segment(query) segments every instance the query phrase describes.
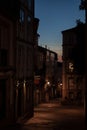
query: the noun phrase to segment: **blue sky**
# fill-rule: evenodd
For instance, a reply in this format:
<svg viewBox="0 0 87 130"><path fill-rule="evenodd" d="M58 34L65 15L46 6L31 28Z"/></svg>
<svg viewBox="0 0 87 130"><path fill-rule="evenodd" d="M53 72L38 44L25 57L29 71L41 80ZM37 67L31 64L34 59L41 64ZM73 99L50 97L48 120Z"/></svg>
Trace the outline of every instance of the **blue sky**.
<svg viewBox="0 0 87 130"><path fill-rule="evenodd" d="M38 33L40 34L39 45L42 45L40 46L45 47L46 44L47 46L50 50L54 50L53 51L58 53L59 57L60 58L62 54L62 33L60 33L64 30L66 30L76 26L76 20L79 19L83 22L85 21L85 11L79 10L80 0L35 0L35 16L37 19L38 17L40 21L39 24Z"/></svg>

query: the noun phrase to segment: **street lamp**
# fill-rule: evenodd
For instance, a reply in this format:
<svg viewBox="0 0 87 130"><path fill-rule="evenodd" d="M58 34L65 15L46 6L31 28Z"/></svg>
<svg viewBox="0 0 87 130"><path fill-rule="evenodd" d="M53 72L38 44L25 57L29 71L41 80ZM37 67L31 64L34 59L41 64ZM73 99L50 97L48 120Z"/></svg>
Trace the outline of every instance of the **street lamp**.
<svg viewBox="0 0 87 130"><path fill-rule="evenodd" d="M47 85L50 85L50 82L48 80Z"/></svg>

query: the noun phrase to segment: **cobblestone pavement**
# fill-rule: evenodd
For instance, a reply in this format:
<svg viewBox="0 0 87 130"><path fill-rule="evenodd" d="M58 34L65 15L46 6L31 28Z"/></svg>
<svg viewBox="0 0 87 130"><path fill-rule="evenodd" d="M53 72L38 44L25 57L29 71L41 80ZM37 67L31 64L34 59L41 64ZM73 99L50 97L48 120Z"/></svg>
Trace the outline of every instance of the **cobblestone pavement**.
<svg viewBox="0 0 87 130"><path fill-rule="evenodd" d="M46 103L42 104L35 108L35 112L34 117L29 120L27 120L24 124L23 129L26 130L36 130L34 129L39 130L78 130L76 129L81 130L85 130L84 123L84 111L83 107L79 106L63 106L57 101L59 100L54 100L56 101L51 101L50 103Z"/></svg>
<svg viewBox="0 0 87 130"><path fill-rule="evenodd" d="M14 127L10 127L10 129L8 130L86 130L84 124L84 111L83 107L79 106L63 106L57 101L59 100L53 100L55 101L51 101L51 102L38 105L34 110L35 110L34 117L28 120L20 125Z"/></svg>

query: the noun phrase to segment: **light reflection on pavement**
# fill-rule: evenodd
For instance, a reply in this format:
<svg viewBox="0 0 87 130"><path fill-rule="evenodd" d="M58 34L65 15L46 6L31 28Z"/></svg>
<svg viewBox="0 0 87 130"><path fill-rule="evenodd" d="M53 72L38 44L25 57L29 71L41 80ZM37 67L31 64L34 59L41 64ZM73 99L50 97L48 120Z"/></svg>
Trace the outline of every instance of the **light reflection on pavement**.
<svg viewBox="0 0 87 130"><path fill-rule="evenodd" d="M84 114L83 107L77 107L61 106L57 101L55 102L45 103L40 105L37 107L35 109L34 117L24 123L23 130L77 130L77 129L81 130L85 130L84 125Z"/></svg>

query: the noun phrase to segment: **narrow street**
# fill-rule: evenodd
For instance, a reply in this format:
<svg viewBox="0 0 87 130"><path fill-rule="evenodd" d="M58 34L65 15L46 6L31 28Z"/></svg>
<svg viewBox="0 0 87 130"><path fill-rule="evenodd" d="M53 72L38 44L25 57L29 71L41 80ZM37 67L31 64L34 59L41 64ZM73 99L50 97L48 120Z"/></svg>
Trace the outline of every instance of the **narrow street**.
<svg viewBox="0 0 87 130"><path fill-rule="evenodd" d="M64 130L73 130L77 129L82 130L84 129L84 124L83 109L78 107L60 106L62 105L57 102L59 101L52 101L49 103L47 103L39 105L36 109L35 107L35 113L34 118L31 119L27 121L24 125L26 125L23 127L27 129L26 130L31 128L31 130L37 129L38 130L59 130L57 129Z"/></svg>
<svg viewBox="0 0 87 130"><path fill-rule="evenodd" d="M85 130L84 121L84 111L83 107L79 106L63 106L57 101L59 100L55 100L53 101L48 102L50 103L46 103L38 105L35 109L34 117L26 121L21 125L14 127L13 127L8 130L12 129L10 130L16 130L14 129L19 130Z"/></svg>

